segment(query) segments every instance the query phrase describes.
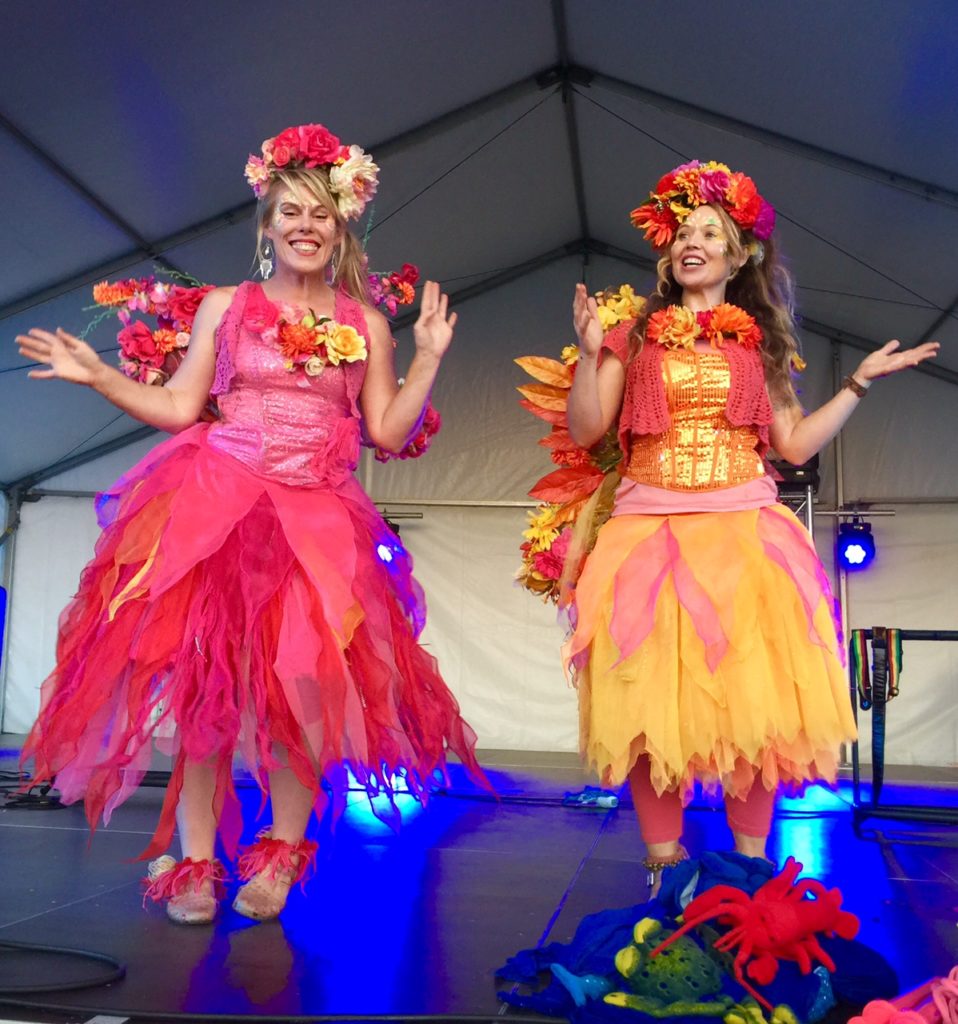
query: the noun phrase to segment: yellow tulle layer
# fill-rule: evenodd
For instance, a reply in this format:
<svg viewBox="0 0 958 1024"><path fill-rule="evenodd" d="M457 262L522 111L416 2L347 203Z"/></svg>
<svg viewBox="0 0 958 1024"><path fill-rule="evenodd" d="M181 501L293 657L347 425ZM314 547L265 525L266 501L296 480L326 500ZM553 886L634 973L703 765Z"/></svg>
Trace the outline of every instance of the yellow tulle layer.
<svg viewBox="0 0 958 1024"><path fill-rule="evenodd" d="M622 784L640 754L650 755L652 783L659 792L676 788L687 794L695 780L743 797L756 777L768 788L814 780L834 780L839 746L856 735L847 679L832 617L833 603L825 575L806 531L787 508L779 506L735 512L618 516L605 523L576 588L575 631L565 648L566 660L574 666L579 693L581 749L606 784Z"/></svg>

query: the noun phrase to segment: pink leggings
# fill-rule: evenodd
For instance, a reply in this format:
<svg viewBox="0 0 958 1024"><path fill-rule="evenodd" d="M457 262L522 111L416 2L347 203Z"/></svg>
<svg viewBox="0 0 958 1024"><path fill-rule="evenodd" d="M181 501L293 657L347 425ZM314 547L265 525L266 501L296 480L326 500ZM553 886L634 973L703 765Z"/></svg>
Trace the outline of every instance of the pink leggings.
<svg viewBox="0 0 958 1024"><path fill-rule="evenodd" d="M676 841L681 837L683 828L682 794L676 790L668 790L658 796L650 780L650 759L644 755L638 759L629 776L630 786L644 843L666 843ZM762 784L753 784L744 800L725 796L727 822L733 832L752 837L763 838L769 835L776 792L767 790Z"/></svg>

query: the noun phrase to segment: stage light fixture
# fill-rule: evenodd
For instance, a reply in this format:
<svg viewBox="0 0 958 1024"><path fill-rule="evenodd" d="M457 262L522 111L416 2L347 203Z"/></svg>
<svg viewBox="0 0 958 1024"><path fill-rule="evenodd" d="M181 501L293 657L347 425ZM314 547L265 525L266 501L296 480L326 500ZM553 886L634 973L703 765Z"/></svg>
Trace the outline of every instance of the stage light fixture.
<svg viewBox="0 0 958 1024"><path fill-rule="evenodd" d="M859 571L868 567L876 556L876 546L871 530L871 526L858 516L854 516L850 521L840 523L837 544L837 559L839 566L847 571Z"/></svg>
<svg viewBox="0 0 958 1024"><path fill-rule="evenodd" d="M398 525L384 514L382 518L383 522L392 533L381 538L376 546L377 557L388 566L405 553L399 537L400 530Z"/></svg>

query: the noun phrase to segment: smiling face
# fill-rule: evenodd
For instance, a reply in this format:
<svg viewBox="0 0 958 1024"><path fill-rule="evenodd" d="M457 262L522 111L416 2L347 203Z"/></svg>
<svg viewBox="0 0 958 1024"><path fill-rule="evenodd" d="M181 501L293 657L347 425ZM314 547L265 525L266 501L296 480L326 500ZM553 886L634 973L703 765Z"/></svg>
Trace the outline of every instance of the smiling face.
<svg viewBox="0 0 958 1024"><path fill-rule="evenodd" d="M729 279L744 262L745 254L737 237L730 238L730 230L720 212L710 205L703 205L693 210L678 229L669 253L673 278L685 293L700 293L708 296L712 305L724 301L725 287Z"/></svg>
<svg viewBox="0 0 958 1024"><path fill-rule="evenodd" d="M263 235L272 242L278 269L285 266L299 274L322 271L329 262L342 236L342 230L335 216L319 198L309 194L306 190L283 187L278 196Z"/></svg>

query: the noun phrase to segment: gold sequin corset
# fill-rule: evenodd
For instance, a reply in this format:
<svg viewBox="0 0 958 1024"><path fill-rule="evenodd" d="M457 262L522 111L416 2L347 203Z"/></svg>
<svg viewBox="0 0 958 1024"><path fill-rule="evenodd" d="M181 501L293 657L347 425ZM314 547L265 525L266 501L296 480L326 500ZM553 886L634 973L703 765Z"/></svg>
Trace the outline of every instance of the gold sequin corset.
<svg viewBox="0 0 958 1024"><path fill-rule="evenodd" d="M730 390L730 372L728 362L721 352L675 350L666 352L661 365L671 423L669 429L659 434L633 436L625 475L636 482L669 489L691 491L719 489L749 482L765 475L764 464L756 449L759 443L758 431L752 426L732 427L725 414Z"/></svg>

